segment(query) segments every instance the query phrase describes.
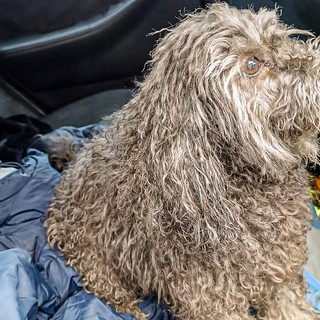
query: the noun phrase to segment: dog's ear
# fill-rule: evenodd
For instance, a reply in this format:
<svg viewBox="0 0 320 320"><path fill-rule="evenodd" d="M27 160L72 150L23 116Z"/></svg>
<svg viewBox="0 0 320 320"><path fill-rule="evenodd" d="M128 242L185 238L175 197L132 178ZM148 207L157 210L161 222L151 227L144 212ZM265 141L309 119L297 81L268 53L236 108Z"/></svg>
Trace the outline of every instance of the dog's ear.
<svg viewBox="0 0 320 320"><path fill-rule="evenodd" d="M141 151L148 146L145 152L150 168L154 168L154 181L160 184L166 199L166 203L175 203L173 210L177 208L185 212L190 211L190 217L214 207L218 207L216 201L223 201L226 185L224 161L223 157L225 152L226 140L236 139L236 123L227 107L221 108L221 100L224 88L214 91L211 78L204 75L211 61L212 38L215 28L215 21L209 24L204 22L207 17L204 12L196 15L191 15L162 39L152 54L151 69L144 83L141 83L137 101L133 100L128 107L137 124L133 129L138 130L141 141L148 141L148 144L144 142L139 147ZM141 110L141 115L135 116L136 110ZM221 52L224 52L226 44L223 42ZM201 30L206 30L205 36ZM211 193L217 193L214 198Z"/></svg>

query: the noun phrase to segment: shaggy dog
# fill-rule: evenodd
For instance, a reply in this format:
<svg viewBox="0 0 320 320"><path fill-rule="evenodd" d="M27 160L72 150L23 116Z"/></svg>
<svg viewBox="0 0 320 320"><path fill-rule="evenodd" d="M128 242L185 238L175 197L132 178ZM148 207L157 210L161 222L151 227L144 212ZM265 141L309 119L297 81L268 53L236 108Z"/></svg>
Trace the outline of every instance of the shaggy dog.
<svg viewBox="0 0 320 320"><path fill-rule="evenodd" d="M139 320L145 317L137 310L137 296L155 293L170 305L172 313L185 320L238 320L251 319L248 310L252 307L257 310L257 319L305 320L317 318L304 299L306 288L302 274L306 256L306 235L311 217L305 196L308 180L304 167L307 159L316 160L320 112L320 88L319 39L311 38L305 42L291 36L311 34L287 26L280 22L276 12L263 9L256 14L250 10L237 10L221 2L188 16L164 36L152 54L151 67L138 93L124 108L114 115L111 127L88 143L73 165L64 173L48 215L46 224L50 243L59 247L69 263L82 275L85 287L121 311L132 311Z"/></svg>

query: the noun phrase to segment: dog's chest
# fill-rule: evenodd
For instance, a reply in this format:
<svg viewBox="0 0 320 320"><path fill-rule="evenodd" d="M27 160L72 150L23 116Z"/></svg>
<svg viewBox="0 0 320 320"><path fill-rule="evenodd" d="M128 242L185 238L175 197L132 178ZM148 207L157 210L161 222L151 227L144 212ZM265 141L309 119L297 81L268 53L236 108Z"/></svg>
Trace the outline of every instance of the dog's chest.
<svg viewBox="0 0 320 320"><path fill-rule="evenodd" d="M305 230L305 226L311 217L310 210L309 210L307 193L308 181L307 175L304 169L297 168L296 170L281 176L281 179L269 179L256 175L250 175L234 177L233 182L234 187L231 188L230 197L243 222L247 225L248 229L258 238L262 241L272 241L272 239L277 239L292 238L293 234L300 234L302 229ZM286 232L282 231L286 228Z"/></svg>

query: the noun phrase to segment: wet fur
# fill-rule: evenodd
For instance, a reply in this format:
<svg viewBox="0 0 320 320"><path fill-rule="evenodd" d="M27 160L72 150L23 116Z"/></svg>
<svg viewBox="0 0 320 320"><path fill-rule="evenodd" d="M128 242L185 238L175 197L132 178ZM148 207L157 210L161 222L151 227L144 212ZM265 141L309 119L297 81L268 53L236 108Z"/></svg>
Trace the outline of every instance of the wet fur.
<svg viewBox="0 0 320 320"><path fill-rule="evenodd" d="M214 4L207 9L190 15L163 37L152 54L150 69L136 96L120 111L114 115L110 129L99 134L87 144L73 165L64 172L49 212L46 224L50 243L59 247L70 265L81 273L86 288L122 311L131 311L140 319L144 319L136 305L138 295L156 293L169 304L173 313L183 319L241 320L249 319L248 310L250 305L258 311L257 319L282 320L317 319L304 299L306 288L302 273L307 256L306 237L311 217L306 200L307 175L304 168L307 159L315 160L317 151L316 135L319 128L320 110L319 40L312 38L306 42L289 37L294 34L310 34L305 31L293 29L279 22L276 11L261 10L256 14L249 10L241 11L223 4ZM250 55L270 62L262 67L256 76L248 78L243 71L244 62Z"/></svg>

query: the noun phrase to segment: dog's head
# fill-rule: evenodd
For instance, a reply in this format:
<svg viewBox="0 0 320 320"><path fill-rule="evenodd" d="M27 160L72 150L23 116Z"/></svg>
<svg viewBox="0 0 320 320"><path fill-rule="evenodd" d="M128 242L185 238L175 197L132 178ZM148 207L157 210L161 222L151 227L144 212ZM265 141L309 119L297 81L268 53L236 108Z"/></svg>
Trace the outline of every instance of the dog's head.
<svg viewBox="0 0 320 320"><path fill-rule="evenodd" d="M211 5L208 9L190 15L164 37L153 52L152 69L149 75L152 81L147 81L143 87L148 88L149 83L153 86L150 90L161 88L161 97L151 97L152 106L158 100L169 124L182 127L188 127L188 131L202 136L211 135L208 144L213 142L228 153L230 144L234 152L247 157L248 162L270 163L280 159L287 161L303 157L315 160L317 151L316 134L319 128L320 118L320 71L319 39L313 37L310 32L292 28L281 22L275 10L261 9L257 14L250 10L238 10L222 3ZM299 37L311 37L308 41L298 40Z"/></svg>
<svg viewBox="0 0 320 320"><path fill-rule="evenodd" d="M279 21L276 11L261 10L257 14L250 10L238 10L222 3L217 3L204 10L189 15L161 39L153 52L149 71L144 82L140 83L140 91L115 117L114 123L108 131L107 139L111 144L106 154L115 153L115 158L122 159L121 170L127 165L122 184L117 183L117 192L122 198L123 208L129 208L129 202L134 204L133 212L145 212L151 230L157 229L165 234L174 232L181 249L196 252L197 248L203 247L206 254L209 246L213 246L218 250L217 243L225 238L229 247L238 250L242 235L246 234L246 225L239 222L236 212L242 212L241 203L248 198L248 192L263 182L287 181L288 172L301 165L302 158L316 159L317 150L316 134L319 128L320 108L319 51L317 38L306 41L298 40L292 35L309 36L309 32L290 28Z"/></svg>

